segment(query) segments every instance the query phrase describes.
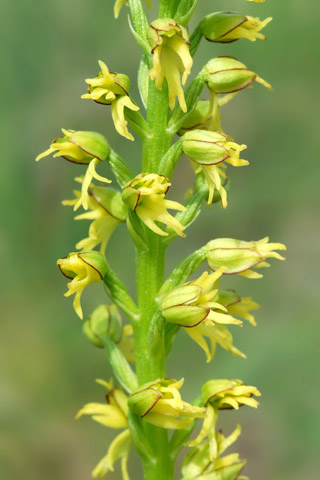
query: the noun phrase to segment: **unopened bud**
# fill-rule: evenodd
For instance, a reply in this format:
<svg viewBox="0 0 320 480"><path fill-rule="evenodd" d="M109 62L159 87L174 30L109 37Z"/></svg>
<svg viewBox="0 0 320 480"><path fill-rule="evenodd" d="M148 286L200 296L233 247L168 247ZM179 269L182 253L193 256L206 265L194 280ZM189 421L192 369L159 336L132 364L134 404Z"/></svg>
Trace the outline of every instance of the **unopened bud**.
<svg viewBox="0 0 320 480"><path fill-rule="evenodd" d="M116 344L120 341L122 334L122 321L120 315L116 306L114 305L106 306L108 305L101 305L95 309L87 321L84 323L83 330L88 339L96 346L100 348L104 348L103 338L111 338Z"/></svg>
<svg viewBox="0 0 320 480"><path fill-rule="evenodd" d="M260 19L231 12L218 12L207 16L201 21L201 28L203 36L208 40L212 42L227 43L233 42L241 38L245 38L251 41L255 41L257 39L265 39L265 36L259 32L273 19L270 17L261 22Z"/></svg>
<svg viewBox="0 0 320 480"><path fill-rule="evenodd" d="M97 159L101 161L106 159L109 155L110 149L109 145L104 136L96 132L68 130L62 129L64 136L56 138L51 144L49 149L37 156L36 161L54 152L54 157L60 156L73 163L89 164L93 158Z"/></svg>
<svg viewBox="0 0 320 480"><path fill-rule="evenodd" d="M285 260L281 255L273 250L286 250L285 245L278 243L268 243L268 237L256 242L249 242L227 238L213 240L207 244L208 252L207 256L209 267L214 271L225 266L224 274L240 274L252 278L258 278L262 276L251 270L253 268L266 267L270 265L266 262L266 258L275 258L281 260Z"/></svg>
<svg viewBox="0 0 320 480"><path fill-rule="evenodd" d="M245 64L242 63L232 57L222 56L224 57L218 57L213 59L208 62L204 70L209 89L215 93L220 94L225 94L239 91L249 86L255 81L263 85L270 90L272 90L271 85L258 76L256 73L248 69Z"/></svg>

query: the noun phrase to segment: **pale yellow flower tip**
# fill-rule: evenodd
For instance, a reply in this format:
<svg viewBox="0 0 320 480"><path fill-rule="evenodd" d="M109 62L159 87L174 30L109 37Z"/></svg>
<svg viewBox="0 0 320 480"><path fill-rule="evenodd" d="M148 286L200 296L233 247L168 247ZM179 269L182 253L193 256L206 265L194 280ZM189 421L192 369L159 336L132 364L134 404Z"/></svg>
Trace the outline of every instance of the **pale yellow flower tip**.
<svg viewBox="0 0 320 480"><path fill-rule="evenodd" d="M115 4L114 5L114 15L116 19L118 18L120 11L122 7L126 2L127 4L126 0L116 0Z"/></svg>

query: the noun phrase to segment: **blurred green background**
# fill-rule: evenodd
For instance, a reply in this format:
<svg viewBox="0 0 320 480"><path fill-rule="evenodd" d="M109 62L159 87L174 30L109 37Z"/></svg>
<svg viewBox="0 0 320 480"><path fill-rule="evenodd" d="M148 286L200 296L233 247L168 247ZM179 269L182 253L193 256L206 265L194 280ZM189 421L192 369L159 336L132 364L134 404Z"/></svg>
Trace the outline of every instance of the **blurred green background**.
<svg viewBox="0 0 320 480"><path fill-rule="evenodd" d="M113 0L80 0L18 1L2 0L0 5L2 74L1 103L2 170L1 177L1 228L0 235L2 332L0 339L0 480L87 480L95 464L105 452L113 433L86 418L76 422L73 415L87 401L103 401L103 390L93 382L95 378L109 378L110 372L104 353L92 347L82 334L80 321L73 312L71 300L63 297L67 284L56 268L56 259L72 251L77 240L87 235L88 222L74 222L71 209L60 205L60 200L72 197L73 178L82 168L61 160L45 159L35 165L34 157L46 148L62 127L98 131L106 135L114 149L126 158L137 174L139 170L140 145L138 140L133 144L115 134L108 109L79 98L85 90L84 78L95 76L98 70L97 59L104 60L112 70L127 73L132 78L132 97L138 98L135 79L140 53L128 30L126 7L117 22L113 20ZM234 359L221 349L212 364L206 364L203 352L181 331L168 362L168 375L178 378L185 376L184 398L190 401L209 377L233 377L258 386L264 395L258 411L245 408L222 415L220 424L228 434L238 421L244 426L238 445L241 455L249 460L245 473L253 480L313 480L318 477L319 417L318 411L319 385L319 296L317 283L319 267L319 162L316 138L318 118L319 63L317 57L320 6L316 0L308 2L269 0L259 5L238 0L220 1L201 0L191 27L204 15L213 11L233 10L261 17L271 16L275 19L267 28L268 41L252 43L245 41L223 46L203 41L193 68L195 74L209 58L223 54L235 56L274 85L273 94L259 85L244 91L224 109L223 127L237 142L249 145L245 156L252 164L247 168L231 170L232 182L227 211L217 206L206 210L188 232L187 240L179 239L169 250L168 273L177 261L213 237L233 237L254 241L268 234L272 240L285 243L288 248L286 263L275 261L262 280L229 279L228 287L235 287L242 295L250 295L264 307L257 314L258 327L247 326L235 334L235 344L248 355L248 360ZM134 253L123 228L118 228L107 249L107 258L132 291L134 283ZM182 160L175 176L170 198L180 200L192 174ZM87 289L83 296L84 313L88 314L105 296L99 284ZM133 454L131 462L132 480L142 478L138 460ZM110 479L121 478L117 469Z"/></svg>

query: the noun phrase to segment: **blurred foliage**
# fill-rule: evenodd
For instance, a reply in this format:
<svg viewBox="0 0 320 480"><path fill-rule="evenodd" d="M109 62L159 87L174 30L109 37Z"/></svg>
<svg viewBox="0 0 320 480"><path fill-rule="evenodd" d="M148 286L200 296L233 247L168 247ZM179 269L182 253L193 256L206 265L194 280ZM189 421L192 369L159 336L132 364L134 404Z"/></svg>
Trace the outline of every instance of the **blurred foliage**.
<svg viewBox="0 0 320 480"><path fill-rule="evenodd" d="M53 480L87 479L94 464L104 453L111 437L108 431L87 419L75 422L73 418L77 410L87 401L102 401L103 393L93 379L109 377L110 371L103 352L91 346L81 332L81 324L72 309L72 301L62 297L67 285L55 266L57 258L73 250L77 240L86 236L88 224L73 221L71 209L60 206L60 201L72 196L73 178L82 169L60 160L45 159L36 165L34 159L59 132L61 127L97 131L106 134L112 146L123 155L138 173L140 146L138 141L133 144L116 135L107 109L79 98L85 90L84 78L95 76L98 69L97 59L105 60L112 70L128 73L132 80L132 96L138 98L135 78L140 53L128 30L127 11L122 11L118 22L113 20L113 0L81 0L17 1L4 0L0 3L2 76L1 101L2 172L0 179L2 197L0 243L2 325L0 359L0 479ZM316 313L320 304L317 286L319 263L319 163L316 147L318 108L317 96L320 67L317 60L319 4L314 0L309 2L269 0L262 5L236 0L202 0L192 24L213 10L236 10L263 18L271 15L275 19L267 29L268 42L251 43L244 41L228 45L202 44L193 69L194 73L211 57L223 54L235 56L273 84L276 90L270 93L258 85L243 92L224 109L223 127L237 141L248 145L246 158L252 163L249 167L233 171L227 211L215 206L207 210L190 229L186 240L179 239L169 250L168 272L177 260L213 237L232 237L255 240L268 234L272 239L288 245L287 263L275 263L261 281L229 278L230 285L264 305L257 313L258 328L244 327L236 336L236 345L248 354L248 360L236 359L219 350L213 363L206 365L203 353L181 332L168 362L168 374L179 379L188 367L184 395L188 401L195 396L204 380L212 376L240 378L259 387L264 396L258 411L227 412L221 422L228 433L239 420L244 426L240 442L241 454L249 460L246 472L252 480L309 480L317 478L319 417L316 399L320 393L317 379L319 326ZM106 254L132 292L134 287L134 254L122 227L111 240ZM182 159L175 175L170 197L179 200L192 176L186 161ZM97 285L84 293L84 307L87 315L98 302L105 301L103 292ZM132 458L133 479L142 478L138 460ZM117 470L110 480L121 477Z"/></svg>

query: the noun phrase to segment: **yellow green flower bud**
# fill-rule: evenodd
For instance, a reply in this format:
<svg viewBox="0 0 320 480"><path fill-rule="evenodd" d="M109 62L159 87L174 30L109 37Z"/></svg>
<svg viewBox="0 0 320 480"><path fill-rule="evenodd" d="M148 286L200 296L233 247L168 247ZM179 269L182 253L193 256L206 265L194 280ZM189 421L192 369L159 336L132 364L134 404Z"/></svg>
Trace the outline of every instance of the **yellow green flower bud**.
<svg viewBox="0 0 320 480"><path fill-rule="evenodd" d="M127 128L127 122L124 115L124 109L125 107L134 111L138 111L139 107L132 102L129 96L130 79L127 75L118 73L110 72L105 62L99 61L99 65L101 69L96 78L86 79L86 83L89 85L87 94L83 94L81 98L87 99L91 99L98 103L106 105L111 105L111 112L114 124L116 129L119 134L131 140L135 140L129 132Z"/></svg>
<svg viewBox="0 0 320 480"><path fill-rule="evenodd" d="M84 323L83 328L84 333L93 344L100 348L105 347L101 339L108 337L112 339L116 343L120 342L122 335L122 322L121 317L117 308L115 305L101 305L95 309L87 321Z"/></svg>
<svg viewBox="0 0 320 480"><path fill-rule="evenodd" d="M183 480L231 480L235 480L241 478L239 475L246 462L240 459L237 453L221 456L237 439L241 432L241 428L239 424L236 429L226 438L222 432L214 432L214 439L216 446L216 454L212 457L210 450L210 443L207 441L198 446L193 447L188 453L183 463L182 470Z"/></svg>
<svg viewBox="0 0 320 480"><path fill-rule="evenodd" d="M215 284L222 274L224 269L209 275L206 271L197 279L174 289L165 296L162 301L162 313L166 321L177 324L185 328L190 328L195 327L205 320L207 326L218 324L234 324L239 326L243 323L226 314L226 310L224 306L216 302L211 301L216 297L218 291Z"/></svg>
<svg viewBox="0 0 320 480"><path fill-rule="evenodd" d="M99 175L95 169L98 163L104 160L108 157L110 150L109 144L103 135L95 132L79 131L61 129L65 136L56 138L51 144L49 149L36 157L36 161L54 152L53 158L60 156L73 163L84 164L88 165L87 170L82 182L82 188L81 193L74 207L75 211L81 204L86 210L88 207L88 188L93 178L106 183L112 182L106 178Z"/></svg>
<svg viewBox="0 0 320 480"><path fill-rule="evenodd" d="M128 400L128 407L134 414L144 419L154 425L169 429L178 429L185 428L191 424L194 418L203 418L205 409L199 407L193 406L182 400L179 390L183 384L183 379L178 381L170 379L158 379L142 386L135 392L131 394Z"/></svg>
<svg viewBox="0 0 320 480"><path fill-rule="evenodd" d="M142 173L138 175L123 188L122 195L122 199L125 204L138 215L141 221L145 223L152 231L162 236L169 235L159 227L155 222L163 223L173 229L179 236L186 236L183 232L184 227L181 223L168 213L167 209L171 209L183 211L186 208L177 202L166 200L165 196L171 184L165 176L154 174Z"/></svg>
<svg viewBox="0 0 320 480"><path fill-rule="evenodd" d="M275 258L281 260L285 260L282 256L273 250L286 250L285 245L278 243L268 243L268 236L261 240L249 242L227 238L213 240L207 244L208 253L207 258L210 269L214 271L225 266L224 274L239 274L251 278L259 278L263 276L252 270L254 268L260 268L270 266L266 261L267 258Z"/></svg>
<svg viewBox="0 0 320 480"><path fill-rule="evenodd" d="M260 19L231 12L218 12L207 16L201 21L201 30L204 37L211 42L228 43L233 42L241 38L245 38L251 41L255 41L257 39L263 39L267 38L259 32L273 19L270 17L261 22Z"/></svg>
<svg viewBox="0 0 320 480"><path fill-rule="evenodd" d="M227 194L221 182L221 177L225 179L225 174L221 167L224 169L225 165L220 165L218 168L217 165L226 162L234 166L247 166L249 162L240 158L240 152L247 148L246 145L239 145L231 140L232 139L221 133L204 130L193 130L185 133L183 139L183 149L186 154L192 161L196 173L203 172L204 176L209 188L208 204L212 204L215 188L219 192L224 209L227 205Z"/></svg>
<svg viewBox="0 0 320 480"><path fill-rule="evenodd" d="M209 89L213 92L219 94L225 94L239 91L251 85L255 81L263 85L270 90L272 90L272 86L260 77L254 72L248 69L245 64L244 64L232 57L221 56L213 59L208 62L204 69L204 72Z"/></svg>
<svg viewBox="0 0 320 480"><path fill-rule="evenodd" d="M106 455L100 461L92 472L93 478L102 478L110 471L114 471L114 463L121 458L121 467L124 480L129 480L127 468L127 464L131 446L131 438L128 426L128 409L127 402L128 398L124 391L118 387L114 387L111 379L109 383L100 379L96 381L107 389L106 400L106 404L98 403L91 403L87 404L77 413L76 418L86 415L91 415L92 419L105 426L110 428L121 429L125 428L111 443Z"/></svg>
<svg viewBox="0 0 320 480"><path fill-rule="evenodd" d="M121 198L121 193L104 186L96 186L92 185L88 190L88 212L75 216L76 220L84 219L93 220L89 228L89 236L77 243L76 248L80 250L87 251L92 250L100 244L100 252L104 253L109 240L116 227L121 223L125 222L127 214L127 209ZM81 196L81 191L75 190L75 199L62 201L63 205L75 205Z"/></svg>
<svg viewBox="0 0 320 480"><path fill-rule="evenodd" d="M153 57L153 66L149 73L151 79L155 81L156 88L161 90L165 78L167 80L169 93L169 105L172 110L177 96L182 111L186 112L187 108L182 87L185 84L190 73L193 61L189 51L189 37L186 29L169 18L162 18L156 20L150 24L148 35L149 43L152 49Z"/></svg>
<svg viewBox="0 0 320 480"><path fill-rule="evenodd" d="M75 294L73 305L75 311L80 318L83 319L83 314L80 302L81 295L85 287L90 284L95 282L100 283L107 271L107 263L104 257L101 253L94 251L90 252L70 253L67 257L59 259L56 263L63 275L72 280L67 285L69 290L63 295L68 296Z"/></svg>
<svg viewBox="0 0 320 480"><path fill-rule="evenodd" d="M42 158L51 154L54 153L54 157L60 156L73 163L85 164L89 164L93 159L104 160L108 157L110 150L109 144L108 143L104 136L96 132L84 131L78 131L62 129L64 136L55 139L50 146L50 148L36 157L36 161L38 161Z"/></svg>

